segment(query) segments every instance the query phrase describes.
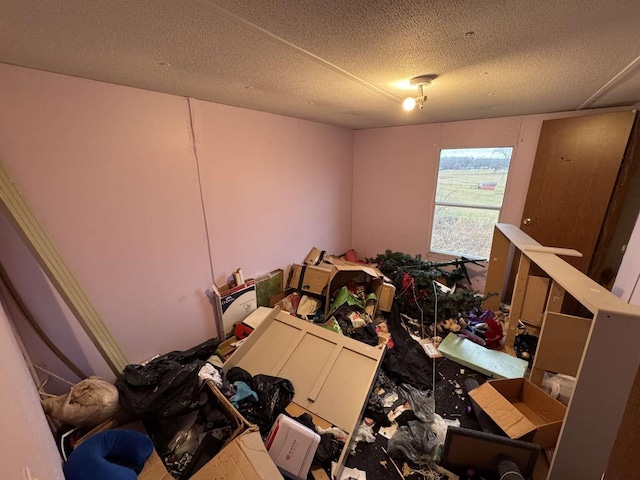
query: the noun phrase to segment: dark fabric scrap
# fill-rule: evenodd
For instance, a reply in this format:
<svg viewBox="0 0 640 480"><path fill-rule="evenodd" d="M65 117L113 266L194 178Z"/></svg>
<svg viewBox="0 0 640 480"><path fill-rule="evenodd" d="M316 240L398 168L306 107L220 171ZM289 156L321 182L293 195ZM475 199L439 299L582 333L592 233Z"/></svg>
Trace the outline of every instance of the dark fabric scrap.
<svg viewBox="0 0 640 480"><path fill-rule="evenodd" d="M318 446L314 457L314 461L324 467L330 466L332 461L336 461L339 457L344 444L336 439L331 433L325 433L320 436L320 442Z"/></svg>
<svg viewBox="0 0 640 480"><path fill-rule="evenodd" d="M383 362L383 367L387 375L400 383L405 383L421 390L428 390L433 386L432 369L432 361L426 353L421 345L412 338L402 325L399 308L396 302L394 302L388 323L389 330L394 343L393 347L387 350Z"/></svg>
<svg viewBox="0 0 640 480"><path fill-rule="evenodd" d="M378 335L373 324L370 323L358 328L353 331L352 338L366 344L373 346L377 346L379 342Z"/></svg>

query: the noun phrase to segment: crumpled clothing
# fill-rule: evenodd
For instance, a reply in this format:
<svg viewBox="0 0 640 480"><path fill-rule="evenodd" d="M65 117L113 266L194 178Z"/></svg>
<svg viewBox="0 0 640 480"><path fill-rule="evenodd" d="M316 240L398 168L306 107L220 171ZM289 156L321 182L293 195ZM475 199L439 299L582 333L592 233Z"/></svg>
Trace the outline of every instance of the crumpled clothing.
<svg viewBox="0 0 640 480"><path fill-rule="evenodd" d="M209 363L205 363L198 373L198 377L203 381L208 380L212 381L219 389L222 388L223 382L222 378L219 371L213 365Z"/></svg>

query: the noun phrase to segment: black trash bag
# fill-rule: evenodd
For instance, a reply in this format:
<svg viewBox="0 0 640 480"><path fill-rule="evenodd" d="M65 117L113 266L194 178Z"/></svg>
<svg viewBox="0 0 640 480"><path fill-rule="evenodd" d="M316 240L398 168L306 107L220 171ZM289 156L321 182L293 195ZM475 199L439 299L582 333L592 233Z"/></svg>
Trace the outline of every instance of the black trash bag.
<svg viewBox="0 0 640 480"><path fill-rule="evenodd" d="M330 433L325 433L320 435L321 439L314 456L314 463L317 463L324 467L329 467L333 461L337 461L345 443L338 440Z"/></svg>
<svg viewBox="0 0 640 480"><path fill-rule="evenodd" d="M358 328L354 330L352 334L352 338L363 343L373 346L377 346L379 342L379 338L377 333L373 324L370 323L366 325Z"/></svg>
<svg viewBox="0 0 640 480"><path fill-rule="evenodd" d="M514 343L513 347L517 357L526 360L529 364L529 368L531 368L533 363L538 342L538 337L529 334L523 333L525 334L520 334L515 337ZM528 354L523 356L523 352L524 353Z"/></svg>
<svg viewBox="0 0 640 480"><path fill-rule="evenodd" d="M239 367L231 367L226 374L226 379L232 384L237 381L241 381L245 383L254 391L253 378L250 373L243 369Z"/></svg>
<svg viewBox="0 0 640 480"><path fill-rule="evenodd" d="M138 417L170 417L185 414L197 408L199 395L200 383L198 372L208 358L213 355L219 343L215 339L211 339L186 351L174 351L161 356L144 365L127 365L123 372L123 378L115 383L119 393L120 406L126 411Z"/></svg>
<svg viewBox="0 0 640 480"><path fill-rule="evenodd" d="M241 402L238 409L246 420L257 425L263 436L267 434L279 414L284 413L286 407L292 400L295 393L293 385L289 380L277 377L266 375L255 375L252 380L253 390L258 396L260 402Z"/></svg>
<svg viewBox="0 0 640 480"><path fill-rule="evenodd" d="M389 409L385 409L382 398L377 394L372 391L368 399L365 411L364 416L372 419L382 427L389 427L391 423L387 416Z"/></svg>
<svg viewBox="0 0 640 480"><path fill-rule="evenodd" d="M394 302L388 324L394 346L386 351L383 362L385 373L399 383L405 383L421 390L427 390L433 387L432 361L426 353L423 347L411 337L407 331L402 326L399 308L397 302Z"/></svg>
<svg viewBox="0 0 640 480"><path fill-rule="evenodd" d="M388 442L388 454L394 457L400 457L404 455L406 458L415 463L421 465L427 464L434 459L439 442L438 441L436 432L431 429L428 425L418 421L410 421L405 425L399 427Z"/></svg>

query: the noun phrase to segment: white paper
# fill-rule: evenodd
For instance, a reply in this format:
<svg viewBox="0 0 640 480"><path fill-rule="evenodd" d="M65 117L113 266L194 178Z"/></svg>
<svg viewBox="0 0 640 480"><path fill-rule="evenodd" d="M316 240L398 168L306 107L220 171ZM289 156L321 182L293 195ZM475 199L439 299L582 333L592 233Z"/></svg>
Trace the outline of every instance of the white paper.
<svg viewBox="0 0 640 480"><path fill-rule="evenodd" d="M366 472L360 470L355 468L351 468L345 467L343 470L341 475L338 480L367 480L366 476ZM332 479L334 476L335 470L337 466L336 462L332 462L332 467L331 471L332 473Z"/></svg>

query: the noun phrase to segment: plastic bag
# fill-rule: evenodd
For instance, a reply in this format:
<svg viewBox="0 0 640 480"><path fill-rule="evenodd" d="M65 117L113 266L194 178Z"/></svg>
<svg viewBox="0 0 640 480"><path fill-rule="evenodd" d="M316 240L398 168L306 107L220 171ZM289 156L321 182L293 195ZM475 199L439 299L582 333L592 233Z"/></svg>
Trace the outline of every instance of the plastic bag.
<svg viewBox="0 0 640 480"><path fill-rule="evenodd" d="M371 443L375 442L376 436L373 432L372 426L367 425L363 420L358 428L354 434L351 446L351 454L354 454L358 443L362 442Z"/></svg>
<svg viewBox="0 0 640 480"><path fill-rule="evenodd" d="M437 434L427 425L418 421L410 421L404 426L399 427L391 438L388 443L388 451L391 456L399 456L403 455L411 461L421 465L426 464L433 460L436 454L438 443Z"/></svg>
<svg viewBox="0 0 640 480"><path fill-rule="evenodd" d="M42 400L42 405L45 412L51 417L73 426L94 427L116 415L120 410L118 390L114 385L101 379L100 377L93 376L74 385L68 394L49 398Z"/></svg>
<svg viewBox="0 0 640 480"><path fill-rule="evenodd" d="M246 420L259 426L260 430L263 435L267 434L279 414L284 413L285 408L292 400L295 393L293 385L289 380L277 377L266 375L257 375L253 377L247 372L239 367L233 367L227 374L228 381L244 381L258 396L259 402L240 402L238 409Z"/></svg>
<svg viewBox="0 0 640 480"><path fill-rule="evenodd" d="M402 384L399 388L399 392L402 397L409 402L417 418L423 422L430 423L433 421L435 410L435 398L429 394L431 392L419 390L408 384Z"/></svg>
<svg viewBox="0 0 640 480"><path fill-rule="evenodd" d="M186 413L197 407L200 384L198 373L207 359L215 352L219 342L212 339L185 351L174 351L154 359L145 365L127 365L124 370L123 379L118 381L116 385L120 394L120 403L123 409L130 413L143 417L150 416L170 417Z"/></svg>
<svg viewBox="0 0 640 480"><path fill-rule="evenodd" d="M575 377L564 374L554 374L549 372L545 372L542 387L554 398L555 398L565 405L568 405L574 390L576 381Z"/></svg>
<svg viewBox="0 0 640 480"><path fill-rule="evenodd" d="M447 419L443 419L439 414L434 414L434 418L431 424L431 429L436 433L439 445L444 445L446 437L447 430L449 426L460 427L460 421L457 419L453 420Z"/></svg>

